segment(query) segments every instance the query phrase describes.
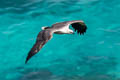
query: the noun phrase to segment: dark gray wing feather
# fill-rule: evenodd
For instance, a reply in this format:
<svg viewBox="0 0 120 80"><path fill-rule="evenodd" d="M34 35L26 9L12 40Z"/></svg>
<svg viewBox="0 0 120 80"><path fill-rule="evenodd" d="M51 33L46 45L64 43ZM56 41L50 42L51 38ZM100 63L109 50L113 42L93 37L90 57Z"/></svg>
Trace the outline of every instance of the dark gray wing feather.
<svg viewBox="0 0 120 80"><path fill-rule="evenodd" d="M48 43L48 40L50 40L52 36L52 33L48 30L44 30L40 32L39 33L37 37L36 43L34 44L32 48L29 52L25 62L26 64L30 58L40 51L40 50L47 41Z"/></svg>
<svg viewBox="0 0 120 80"><path fill-rule="evenodd" d="M56 29L60 29L61 28L66 27L67 23L66 20L65 22L61 22L53 24L52 27L52 28Z"/></svg>
<svg viewBox="0 0 120 80"><path fill-rule="evenodd" d="M76 22L71 24L72 26L75 30L75 32L76 30L79 35L80 33L80 35L85 33L87 29L87 27L85 23L83 22Z"/></svg>

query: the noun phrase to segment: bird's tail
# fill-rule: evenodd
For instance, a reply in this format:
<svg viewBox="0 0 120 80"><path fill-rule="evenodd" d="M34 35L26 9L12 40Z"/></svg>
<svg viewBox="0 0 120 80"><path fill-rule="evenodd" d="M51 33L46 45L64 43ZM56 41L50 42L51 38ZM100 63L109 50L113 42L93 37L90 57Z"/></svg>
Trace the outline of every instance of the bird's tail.
<svg viewBox="0 0 120 80"><path fill-rule="evenodd" d="M42 27L42 31L43 30L50 28L51 27Z"/></svg>

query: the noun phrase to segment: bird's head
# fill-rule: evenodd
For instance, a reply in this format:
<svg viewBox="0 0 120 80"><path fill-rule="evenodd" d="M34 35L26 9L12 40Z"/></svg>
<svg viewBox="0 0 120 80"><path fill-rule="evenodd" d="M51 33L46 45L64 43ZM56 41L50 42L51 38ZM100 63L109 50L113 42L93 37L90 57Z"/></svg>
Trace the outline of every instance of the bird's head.
<svg viewBox="0 0 120 80"><path fill-rule="evenodd" d="M42 29L43 30L50 28L51 27L45 26L43 26Z"/></svg>

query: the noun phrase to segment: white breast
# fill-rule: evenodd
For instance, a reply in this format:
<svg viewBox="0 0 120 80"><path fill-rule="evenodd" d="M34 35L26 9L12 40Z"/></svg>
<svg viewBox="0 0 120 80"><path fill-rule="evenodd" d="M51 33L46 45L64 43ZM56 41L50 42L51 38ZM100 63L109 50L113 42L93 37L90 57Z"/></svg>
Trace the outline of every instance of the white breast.
<svg viewBox="0 0 120 80"><path fill-rule="evenodd" d="M68 33L69 31L70 30L68 24L67 26L60 29L58 30L64 33Z"/></svg>

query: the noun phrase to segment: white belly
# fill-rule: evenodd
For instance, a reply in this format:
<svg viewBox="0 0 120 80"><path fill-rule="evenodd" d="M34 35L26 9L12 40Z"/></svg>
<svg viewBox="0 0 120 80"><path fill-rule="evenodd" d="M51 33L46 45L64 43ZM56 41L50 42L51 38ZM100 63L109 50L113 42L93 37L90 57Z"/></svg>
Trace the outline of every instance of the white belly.
<svg viewBox="0 0 120 80"><path fill-rule="evenodd" d="M69 34L70 29L68 28L70 27L65 27L61 28L57 30L55 30L55 33L58 34Z"/></svg>

